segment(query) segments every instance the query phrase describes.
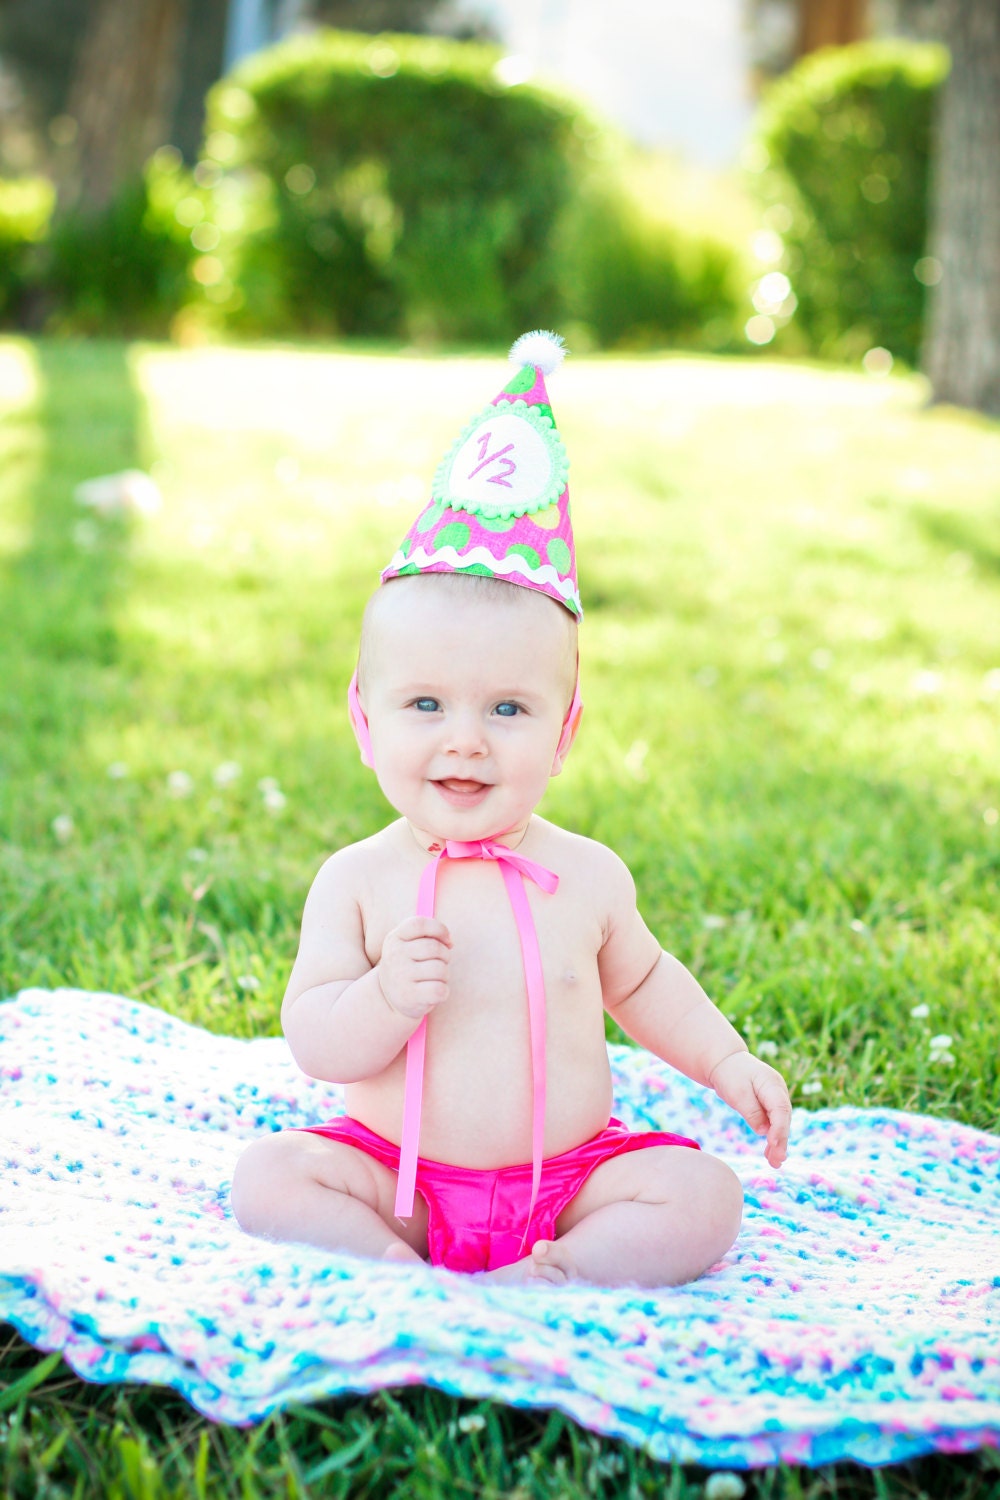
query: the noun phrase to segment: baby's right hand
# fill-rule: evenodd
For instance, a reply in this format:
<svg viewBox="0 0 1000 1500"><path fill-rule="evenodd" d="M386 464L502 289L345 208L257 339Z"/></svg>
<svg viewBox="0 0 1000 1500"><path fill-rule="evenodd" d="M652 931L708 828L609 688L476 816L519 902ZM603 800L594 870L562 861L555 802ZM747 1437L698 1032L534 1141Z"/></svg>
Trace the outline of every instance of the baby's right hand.
<svg viewBox="0 0 1000 1500"><path fill-rule="evenodd" d="M448 975L449 953L452 943L448 929L437 919L429 917L410 917L387 934L378 966L379 985L390 1008L410 1019L419 1020L448 998Z"/></svg>

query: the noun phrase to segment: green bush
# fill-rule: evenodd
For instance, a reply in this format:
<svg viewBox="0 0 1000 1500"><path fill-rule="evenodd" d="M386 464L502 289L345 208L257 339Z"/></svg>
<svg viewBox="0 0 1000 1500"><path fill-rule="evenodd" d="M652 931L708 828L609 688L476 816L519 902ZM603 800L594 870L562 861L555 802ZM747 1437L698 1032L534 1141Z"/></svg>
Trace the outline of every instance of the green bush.
<svg viewBox="0 0 1000 1500"><path fill-rule="evenodd" d="M946 50L933 45L893 41L865 43L822 51L806 58L770 89L760 112L756 143L768 223L782 235L785 249L782 269L790 279L793 295L770 307L775 279L757 302L758 312L773 312L782 324L794 307L793 326L810 352L851 358L878 344L911 363L919 352L926 269L927 200L933 105L948 66Z"/></svg>
<svg viewBox="0 0 1000 1500"><path fill-rule="evenodd" d="M205 163L220 173L218 189L247 196L253 221L224 234L218 254L236 294L231 305L217 303L233 320L254 330L365 333L401 332L416 337L481 339L503 337L550 315L559 290L549 238L574 189L575 161L583 156L595 128L574 104L529 85L506 86L498 75L499 53L493 48L416 36L369 36L323 31L288 41L248 60L209 94Z"/></svg>
<svg viewBox="0 0 1000 1500"><path fill-rule="evenodd" d="M191 243L191 227L177 218L177 206L197 189L174 149L166 148L152 156L143 176L126 184L107 208L98 211L74 210L54 222L47 248L47 258L41 280L49 310L47 322L54 330L88 334L164 335L170 331L172 321L190 295L189 269L197 254Z"/></svg>
<svg viewBox="0 0 1000 1500"><path fill-rule="evenodd" d="M671 343L710 348L734 347L738 235L695 220L679 202L680 169L630 150L610 129L572 102L524 84L506 85L496 49L429 38L318 32L255 55L210 93L204 155L192 172L165 146L104 211L57 215L47 240L16 256L4 282L2 206L0 202L0 299L16 318L23 284L33 296L32 309L50 331L189 337L211 327L245 333L500 342L532 325L570 327L575 347L647 347Z"/></svg>
<svg viewBox="0 0 1000 1500"><path fill-rule="evenodd" d="M737 312L745 276L740 277L741 259L731 238L692 230L663 216L664 205L651 204L628 183L605 177L598 178L583 191L564 219L561 238L561 287L568 318L601 347L642 348L661 346L665 343L718 350L737 346Z"/></svg>
<svg viewBox="0 0 1000 1500"><path fill-rule="evenodd" d="M54 189L47 179L38 176L12 179L0 179L0 321L9 322L17 317L24 292L32 278L32 266L39 253L38 246L46 237L54 205Z"/></svg>

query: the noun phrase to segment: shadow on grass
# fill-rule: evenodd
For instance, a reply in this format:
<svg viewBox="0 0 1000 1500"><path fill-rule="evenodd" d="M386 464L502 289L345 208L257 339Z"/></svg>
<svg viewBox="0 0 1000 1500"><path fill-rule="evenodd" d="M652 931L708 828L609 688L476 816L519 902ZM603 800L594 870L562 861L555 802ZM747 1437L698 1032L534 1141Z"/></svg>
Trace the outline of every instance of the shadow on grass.
<svg viewBox="0 0 1000 1500"><path fill-rule="evenodd" d="M915 506L910 510L914 521L931 541L967 554L987 574L1000 575L1000 509L978 523L972 518L948 509L940 509L929 506Z"/></svg>
<svg viewBox="0 0 1000 1500"><path fill-rule="evenodd" d="M129 369L126 346L117 343L39 344L34 348L39 390L38 402L26 419L36 425L41 443L40 459L27 501L26 542L0 576L0 664L7 689L0 703L0 732L8 755L18 757L21 770L55 774L84 734L86 721L102 712L107 691L113 691L107 671L117 659L116 608L128 583L130 523L126 517L98 518L74 500L74 488L85 479L139 465L145 413Z"/></svg>

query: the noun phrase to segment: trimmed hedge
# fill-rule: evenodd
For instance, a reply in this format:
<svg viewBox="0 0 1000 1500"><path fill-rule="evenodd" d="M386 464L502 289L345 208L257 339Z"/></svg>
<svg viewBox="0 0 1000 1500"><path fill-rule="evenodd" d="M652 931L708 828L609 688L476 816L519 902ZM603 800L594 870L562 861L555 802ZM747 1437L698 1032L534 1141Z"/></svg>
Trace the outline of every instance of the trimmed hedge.
<svg viewBox="0 0 1000 1500"><path fill-rule="evenodd" d="M863 43L812 54L771 87L761 108L756 136L768 222L781 233L785 248L784 266L797 301L791 328L803 335L810 353L852 358L877 345L914 364L919 352L924 299L920 263L926 255L928 178L934 100L949 68L946 50L934 45L895 41Z"/></svg>
<svg viewBox="0 0 1000 1500"><path fill-rule="evenodd" d="M566 327L575 347L741 348L738 310L747 279L731 222L693 225L676 203L676 175L633 152L617 134L573 102L525 84L505 84L502 54L494 48L427 37L358 35L327 31L296 38L249 59L209 94L205 151L192 172L168 146L100 212L73 211L50 222L51 188L40 241L29 243L22 225L5 281L3 201L0 196L0 315L55 331L200 338L207 330L285 336L358 336L498 344L534 325Z"/></svg>
<svg viewBox="0 0 1000 1500"><path fill-rule="evenodd" d="M661 347L665 344L716 351L742 349L739 317L748 274L736 246L737 236L722 225L716 237L687 227L671 211L671 203L652 202L623 179L600 173L583 188L561 224L559 243L561 301L570 324L597 347L640 349Z"/></svg>
<svg viewBox="0 0 1000 1500"><path fill-rule="evenodd" d="M219 185L240 182L253 225L223 236L217 255L235 295L217 304L235 321L256 331L297 330L331 334L401 332L412 337L483 339L503 338L550 315L559 290L548 238L573 193L576 169L599 130L573 103L529 85L505 86L497 71L501 56L494 48L415 36L372 36L322 31L288 41L248 60L209 94L205 159L221 173Z"/></svg>

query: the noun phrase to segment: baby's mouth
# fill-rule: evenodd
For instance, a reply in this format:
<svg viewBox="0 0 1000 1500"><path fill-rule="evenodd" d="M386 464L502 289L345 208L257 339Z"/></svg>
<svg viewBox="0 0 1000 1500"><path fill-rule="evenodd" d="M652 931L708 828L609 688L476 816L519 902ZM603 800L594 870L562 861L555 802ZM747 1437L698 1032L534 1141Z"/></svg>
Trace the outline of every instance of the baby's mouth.
<svg viewBox="0 0 1000 1500"><path fill-rule="evenodd" d="M443 778L437 780L433 783L446 799L453 802L465 802L476 801L488 792L490 784L470 779L454 778Z"/></svg>

